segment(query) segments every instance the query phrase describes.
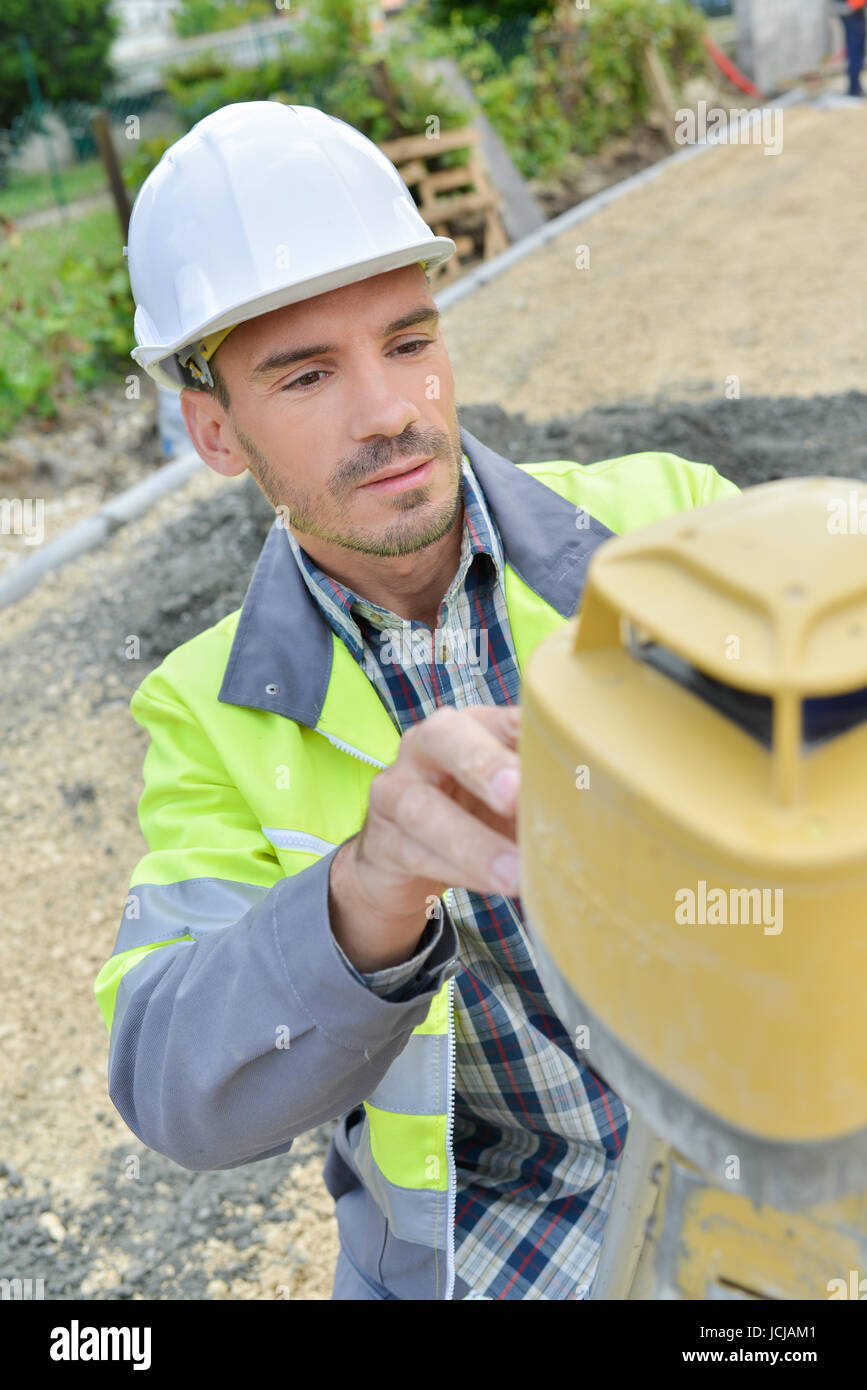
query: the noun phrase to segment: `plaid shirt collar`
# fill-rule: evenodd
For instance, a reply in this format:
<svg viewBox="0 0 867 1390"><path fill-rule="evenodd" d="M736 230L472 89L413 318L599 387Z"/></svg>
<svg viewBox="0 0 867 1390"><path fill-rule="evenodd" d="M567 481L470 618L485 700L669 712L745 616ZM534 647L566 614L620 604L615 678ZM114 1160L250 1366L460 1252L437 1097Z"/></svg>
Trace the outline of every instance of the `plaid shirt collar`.
<svg viewBox="0 0 867 1390"><path fill-rule="evenodd" d="M309 590L357 660L362 661L364 653L363 635L355 615L359 615L377 629L393 628L397 624L402 625L406 620L365 598L322 571L302 548L288 528L287 535L301 574ZM484 566L485 561L476 561L476 556L489 556L488 575L497 584L503 583L504 555L500 536L487 508L482 490L465 452L462 456L463 527L460 562L443 601L447 611L466 580L471 565Z"/></svg>

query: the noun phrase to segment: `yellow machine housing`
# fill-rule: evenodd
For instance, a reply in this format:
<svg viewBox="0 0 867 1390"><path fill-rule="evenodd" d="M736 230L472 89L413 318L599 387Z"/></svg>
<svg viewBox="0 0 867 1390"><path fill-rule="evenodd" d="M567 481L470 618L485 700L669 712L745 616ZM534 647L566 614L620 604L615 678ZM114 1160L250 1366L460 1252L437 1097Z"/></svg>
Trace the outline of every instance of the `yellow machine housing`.
<svg viewBox="0 0 867 1390"><path fill-rule="evenodd" d="M580 613L535 648L524 672L518 833L522 856L522 899L544 986L566 1025L577 1030L589 1064L690 1162L721 1177L733 1155L742 1163L743 1192L782 1205L830 1200L867 1184L867 485L838 477L773 482L604 543L592 558Z"/></svg>

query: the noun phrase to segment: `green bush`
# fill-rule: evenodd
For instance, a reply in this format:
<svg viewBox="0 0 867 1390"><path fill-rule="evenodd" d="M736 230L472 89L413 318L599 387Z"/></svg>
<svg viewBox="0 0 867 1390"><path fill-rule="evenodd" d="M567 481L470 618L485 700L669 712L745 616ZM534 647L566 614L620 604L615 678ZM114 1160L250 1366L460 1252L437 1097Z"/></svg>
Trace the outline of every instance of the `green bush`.
<svg viewBox="0 0 867 1390"><path fill-rule="evenodd" d="M114 374L120 378L137 370L129 354L134 342L132 327L134 309L115 213L106 209L66 225L37 228L10 235L0 243L0 436L7 434L26 411L46 418L55 415L61 398L75 395Z"/></svg>
<svg viewBox="0 0 867 1390"><path fill-rule="evenodd" d="M702 39L707 27L704 16L684 0L595 0L590 10L577 13L584 16L578 32L578 59L581 84L580 119L578 123L579 152L594 152L608 136L625 134L650 114L650 95L644 78L643 61L646 48L652 44L662 61L676 93L685 80L706 70L707 59Z"/></svg>
<svg viewBox="0 0 867 1390"><path fill-rule="evenodd" d="M435 25L447 27L450 21L450 15L454 13L462 24L477 28L485 23L491 16L491 6L476 0L428 0L427 9L428 19ZM540 13L549 13L553 8L556 0L512 0L498 0L497 13L499 19L510 23L533 17Z"/></svg>
<svg viewBox="0 0 867 1390"><path fill-rule="evenodd" d="M228 103L274 98L293 104L314 106L346 121L377 143L423 130L430 112L438 114L443 130L468 123L471 114L464 104L443 90L440 82L427 82L414 74L412 56L395 37L377 48L371 43L371 0L319 0L299 25L299 45L253 68L236 67L210 53L199 55L193 62L172 68L166 75L166 88L180 120L188 127ZM383 60L390 88L394 119L379 88L379 75L373 64Z"/></svg>
<svg viewBox="0 0 867 1390"><path fill-rule="evenodd" d="M561 0L552 14L541 12L529 26L523 51L509 60L502 56L513 27L493 17L475 28L465 23L460 14L452 11L447 28L422 30L428 52L454 56L473 87L476 96L524 176L532 178L555 172L568 155L593 155L613 136L627 135L649 115L650 101L642 67L646 47L653 44L676 89L684 80L705 70L704 17L685 0L594 0L587 10L577 10L571 0Z"/></svg>

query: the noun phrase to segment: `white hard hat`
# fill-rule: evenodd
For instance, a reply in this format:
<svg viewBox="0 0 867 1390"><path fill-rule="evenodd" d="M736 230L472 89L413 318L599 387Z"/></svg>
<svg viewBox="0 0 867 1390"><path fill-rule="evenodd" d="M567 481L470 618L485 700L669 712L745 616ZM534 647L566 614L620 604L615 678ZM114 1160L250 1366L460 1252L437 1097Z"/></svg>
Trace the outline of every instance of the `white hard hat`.
<svg viewBox="0 0 867 1390"><path fill-rule="evenodd" d="M396 168L374 143L347 123L313 107L286 105L275 100L228 104L200 121L165 152L140 189L130 215L127 252L131 288L136 304L132 358L160 384L178 390L188 384L175 354L220 331L272 310L411 263L434 266L455 253L454 240L432 234ZM206 380L211 374L198 356Z"/></svg>

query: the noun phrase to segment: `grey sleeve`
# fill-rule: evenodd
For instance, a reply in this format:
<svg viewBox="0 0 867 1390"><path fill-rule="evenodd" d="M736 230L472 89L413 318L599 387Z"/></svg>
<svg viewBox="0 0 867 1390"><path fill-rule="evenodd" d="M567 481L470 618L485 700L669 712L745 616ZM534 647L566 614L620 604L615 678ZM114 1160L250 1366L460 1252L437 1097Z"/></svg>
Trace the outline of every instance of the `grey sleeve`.
<svg viewBox="0 0 867 1390"><path fill-rule="evenodd" d="M419 988L425 988L431 972L421 970L433 950L440 942L442 935L442 924L435 918L427 922L416 952L408 961L375 972L361 973L348 959L339 944L335 941L337 949L347 968L356 979L375 992L379 997L397 1000L408 998L419 992Z"/></svg>
<svg viewBox="0 0 867 1390"><path fill-rule="evenodd" d="M413 959L389 970L410 973L410 980L373 981L403 995L400 999L382 997L351 968L332 935L328 907L329 870L337 847L306 869L266 889L214 879L197 879L169 885L138 885L135 939L117 940L115 951L188 933L193 939L158 946L135 964L121 979L112 1019L109 1064L109 1096L127 1124L143 1143L190 1170L231 1168L286 1152L295 1138L353 1108L372 1093L427 1012L442 984L459 970L457 930L446 905Z"/></svg>

